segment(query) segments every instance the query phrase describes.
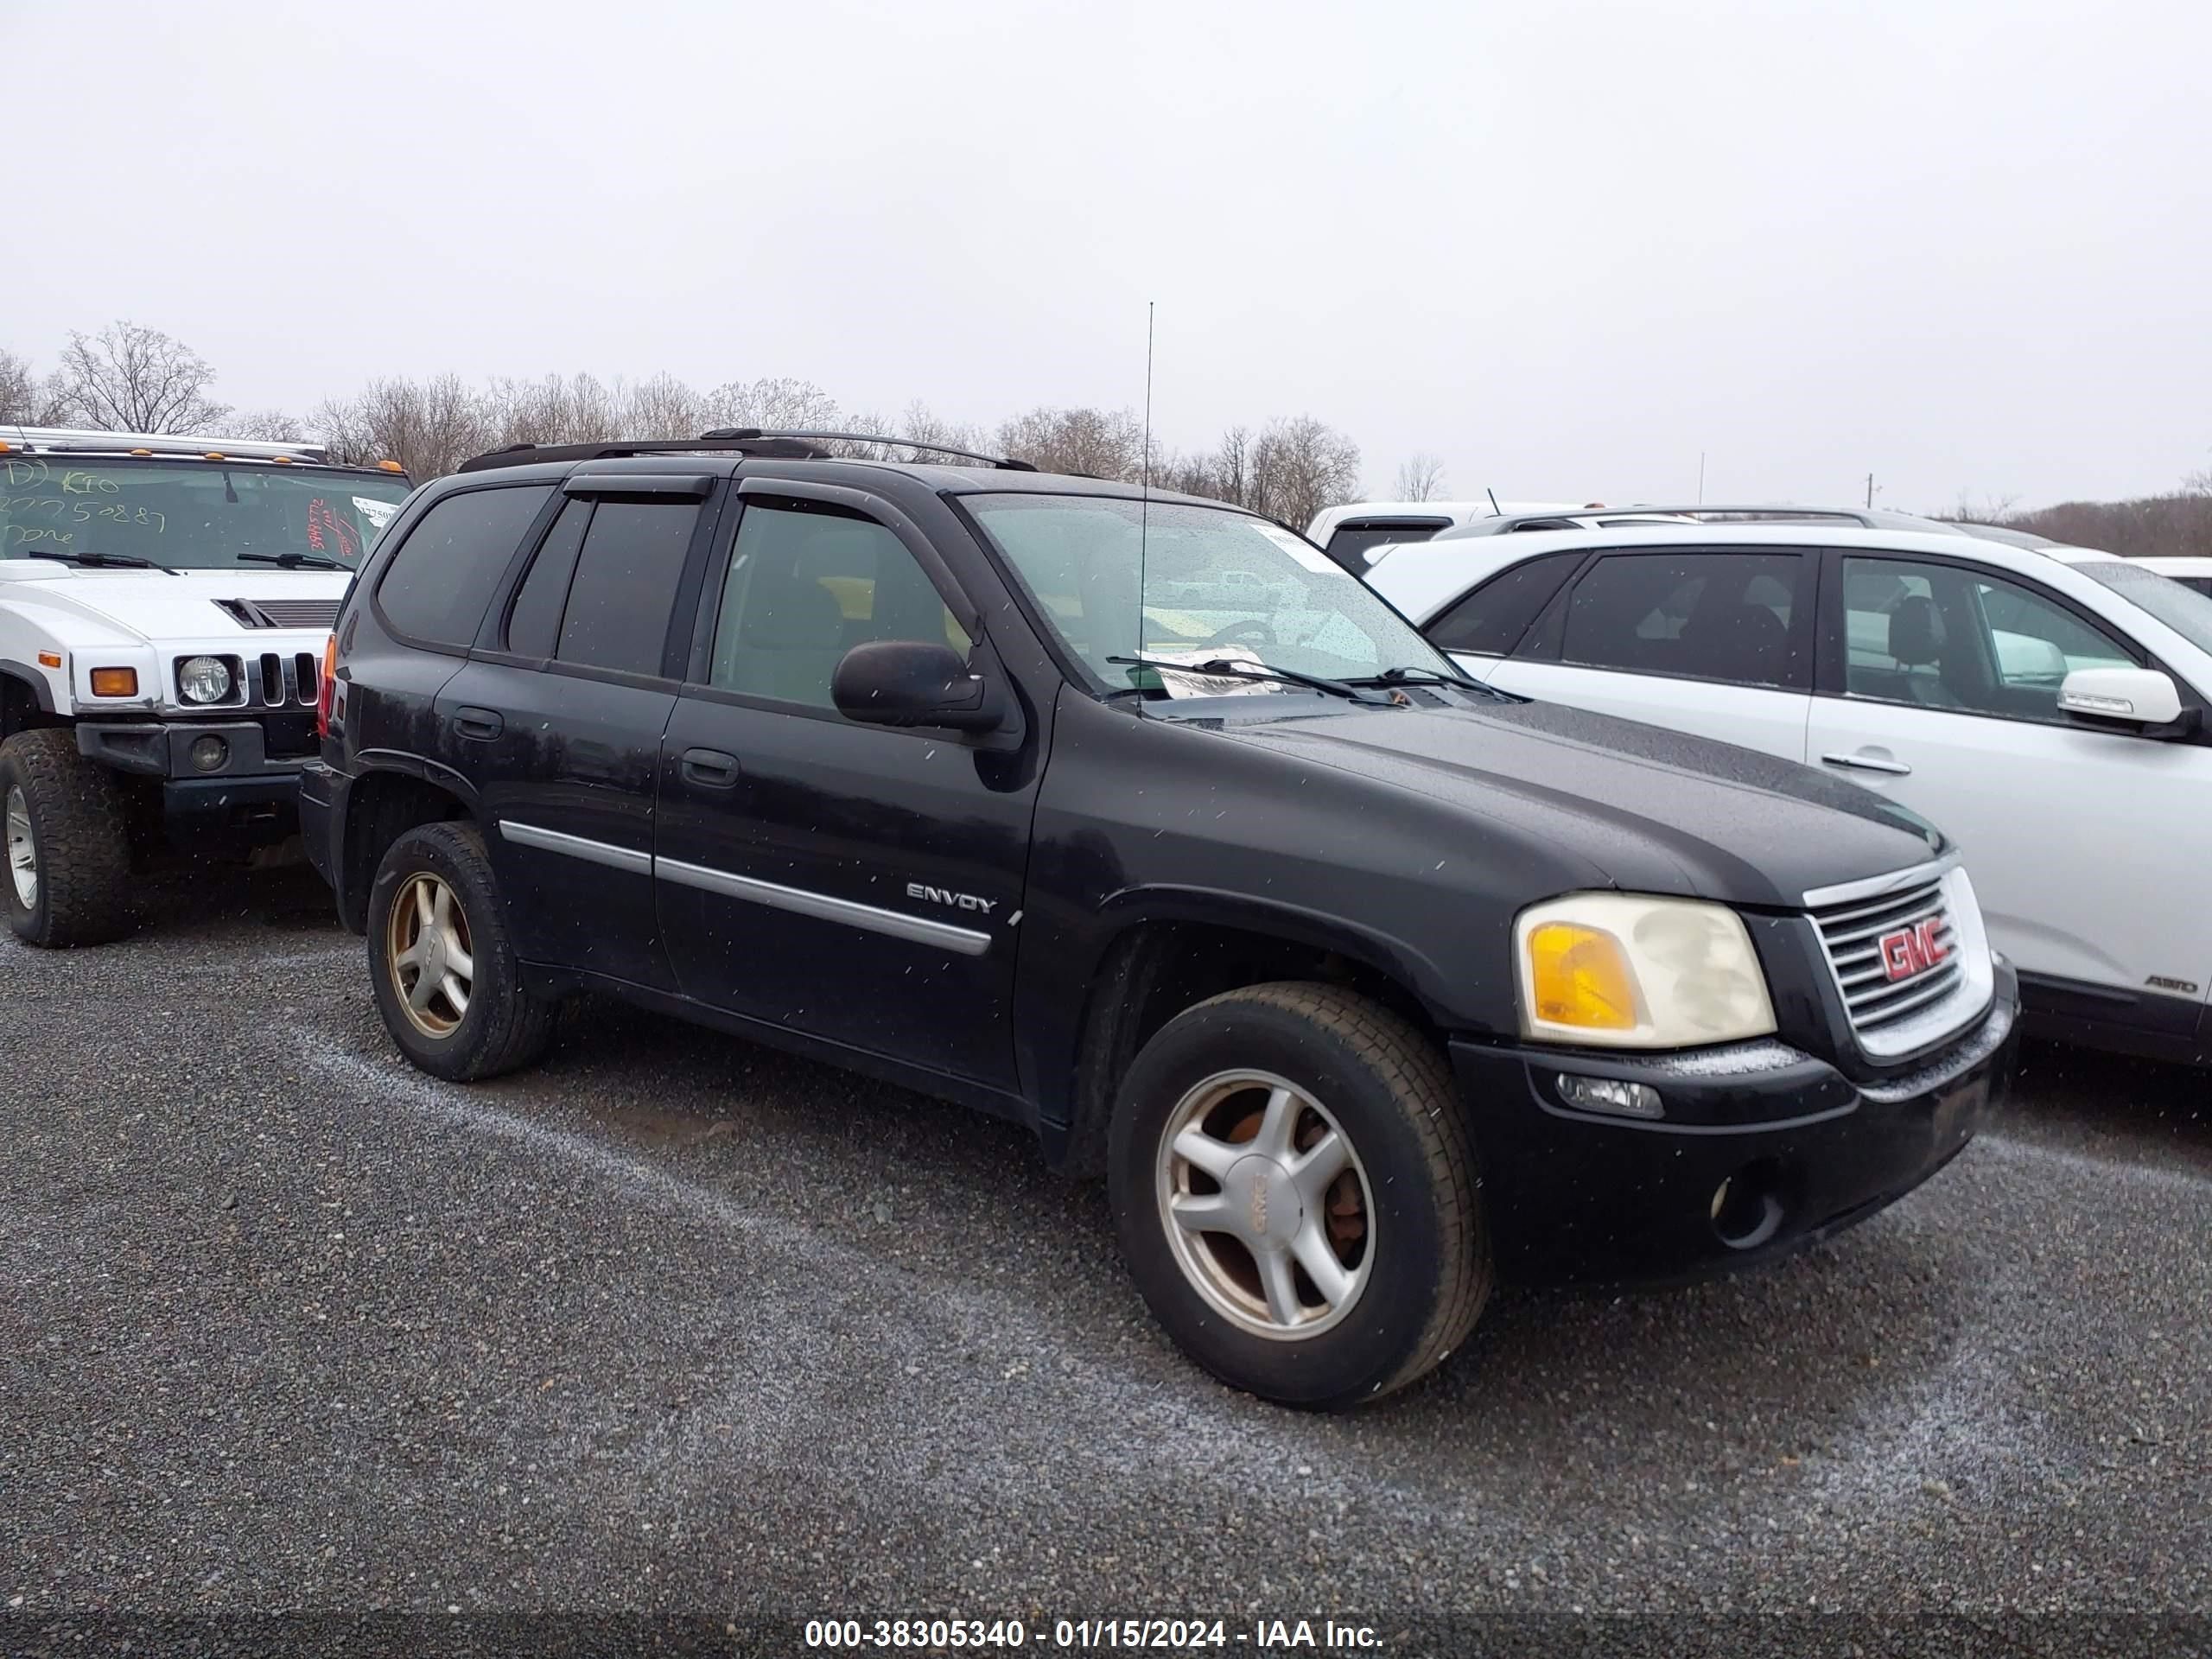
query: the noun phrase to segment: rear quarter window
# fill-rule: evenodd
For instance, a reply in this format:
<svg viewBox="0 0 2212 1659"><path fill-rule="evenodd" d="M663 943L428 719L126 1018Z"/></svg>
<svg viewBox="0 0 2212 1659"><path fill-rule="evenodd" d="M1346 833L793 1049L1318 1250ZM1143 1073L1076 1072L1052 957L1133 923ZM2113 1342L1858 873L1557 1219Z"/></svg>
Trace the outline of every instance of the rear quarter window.
<svg viewBox="0 0 2212 1659"><path fill-rule="evenodd" d="M457 493L433 502L394 553L378 580L373 597L386 626L400 636L428 645L464 651L474 642L492 597L524 537L552 493L549 484L495 487Z"/></svg>
<svg viewBox="0 0 2212 1659"><path fill-rule="evenodd" d="M1447 651L1498 656L1510 655L1529 626L1586 556L1581 550L1548 555L1519 563L1481 582L1430 624L1427 632L1433 643Z"/></svg>

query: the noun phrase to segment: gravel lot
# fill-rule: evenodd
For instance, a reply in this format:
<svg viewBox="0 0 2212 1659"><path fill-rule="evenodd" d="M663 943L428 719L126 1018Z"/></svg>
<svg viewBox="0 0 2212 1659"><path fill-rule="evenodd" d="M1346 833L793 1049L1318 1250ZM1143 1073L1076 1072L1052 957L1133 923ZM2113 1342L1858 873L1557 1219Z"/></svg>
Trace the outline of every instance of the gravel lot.
<svg viewBox="0 0 2212 1659"><path fill-rule="evenodd" d="M0 941L0 1652L319 1649L801 1651L808 1618L1019 1618L1049 1648L1054 1620L1149 1615L1224 1620L1227 1647L1254 1649L1260 1619L1369 1625L1390 1652L2199 1652L2212 1614L2212 1109L2196 1075L2032 1047L2012 1116L1923 1190L1871 1224L1775 1270L1648 1295L1501 1293L1466 1352L1395 1402L1340 1420L1295 1416L1222 1390L1166 1346L1119 1270L1103 1192L1050 1176L1024 1134L957 1109L607 1004L579 1007L542 1071L474 1090L434 1084L397 1062L369 1005L360 944L335 928L311 874L291 872L166 892L153 929L122 947L55 957Z"/></svg>

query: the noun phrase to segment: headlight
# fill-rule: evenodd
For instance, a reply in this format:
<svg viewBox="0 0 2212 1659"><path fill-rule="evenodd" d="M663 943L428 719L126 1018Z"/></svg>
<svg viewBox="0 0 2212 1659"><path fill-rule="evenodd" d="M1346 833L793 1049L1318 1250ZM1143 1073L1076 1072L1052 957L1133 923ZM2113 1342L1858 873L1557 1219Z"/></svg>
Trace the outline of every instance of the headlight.
<svg viewBox="0 0 2212 1659"><path fill-rule="evenodd" d="M179 690L184 702L208 705L224 701L230 694L233 679L226 662L215 657L201 656L184 660L178 667Z"/></svg>
<svg viewBox="0 0 2212 1659"><path fill-rule="evenodd" d="M1521 912L1515 929L1522 1033L1531 1038L1613 1047L1668 1048L1743 1039L1771 1033L1777 1027L1764 976L1740 917L1724 906L1695 900L1612 893L1581 893L1546 901Z"/></svg>

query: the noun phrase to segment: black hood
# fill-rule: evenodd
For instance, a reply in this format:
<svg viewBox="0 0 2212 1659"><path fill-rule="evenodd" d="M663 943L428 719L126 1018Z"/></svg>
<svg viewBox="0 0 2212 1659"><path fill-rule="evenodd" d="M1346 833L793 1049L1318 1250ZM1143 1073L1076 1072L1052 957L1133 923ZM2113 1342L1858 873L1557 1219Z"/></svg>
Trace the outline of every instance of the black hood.
<svg viewBox="0 0 2212 1659"><path fill-rule="evenodd" d="M1224 734L1466 810L1486 819L1511 819L1529 835L1586 860L1621 889L1685 893L1741 904L1798 908L1807 890L1911 868L1949 850L1942 834L1916 814L1859 786L1764 753L1549 702L1345 712L1309 718L1224 722Z"/></svg>

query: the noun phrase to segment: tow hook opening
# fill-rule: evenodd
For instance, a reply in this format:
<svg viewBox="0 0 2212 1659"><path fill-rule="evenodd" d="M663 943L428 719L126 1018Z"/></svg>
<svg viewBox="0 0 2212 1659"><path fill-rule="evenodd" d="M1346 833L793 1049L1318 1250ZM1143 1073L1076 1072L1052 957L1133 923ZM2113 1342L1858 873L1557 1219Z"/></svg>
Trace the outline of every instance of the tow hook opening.
<svg viewBox="0 0 2212 1659"><path fill-rule="evenodd" d="M1741 1250L1753 1249L1770 1241L1781 1229L1787 1211L1781 1197L1782 1171L1770 1160L1762 1160L1748 1164L1723 1180L1714 1192L1711 1203L1711 1218L1715 1236L1728 1248Z"/></svg>

